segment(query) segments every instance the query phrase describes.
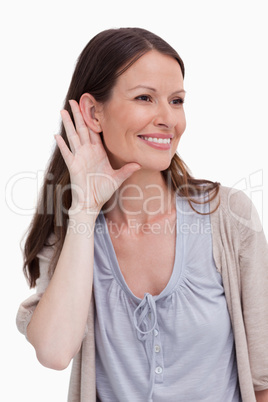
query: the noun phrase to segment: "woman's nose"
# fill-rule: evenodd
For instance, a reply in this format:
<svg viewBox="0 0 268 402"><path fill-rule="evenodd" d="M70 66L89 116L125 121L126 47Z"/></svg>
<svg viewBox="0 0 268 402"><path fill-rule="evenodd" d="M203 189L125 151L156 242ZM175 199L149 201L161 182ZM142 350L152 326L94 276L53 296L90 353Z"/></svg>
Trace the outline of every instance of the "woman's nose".
<svg viewBox="0 0 268 402"><path fill-rule="evenodd" d="M161 127L170 129L174 127L176 124L176 115L169 104L164 104L160 103L162 104L157 105L154 118L154 124L157 126L161 126Z"/></svg>

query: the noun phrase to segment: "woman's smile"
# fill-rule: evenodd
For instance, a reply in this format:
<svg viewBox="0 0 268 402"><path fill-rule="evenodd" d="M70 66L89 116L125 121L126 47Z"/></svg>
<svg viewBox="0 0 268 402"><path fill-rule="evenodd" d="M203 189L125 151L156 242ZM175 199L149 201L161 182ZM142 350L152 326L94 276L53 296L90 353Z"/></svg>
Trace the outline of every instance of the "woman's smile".
<svg viewBox="0 0 268 402"><path fill-rule="evenodd" d="M139 135L138 137L150 146L156 149L163 150L169 150L171 147L172 135L158 134L151 134L147 135Z"/></svg>

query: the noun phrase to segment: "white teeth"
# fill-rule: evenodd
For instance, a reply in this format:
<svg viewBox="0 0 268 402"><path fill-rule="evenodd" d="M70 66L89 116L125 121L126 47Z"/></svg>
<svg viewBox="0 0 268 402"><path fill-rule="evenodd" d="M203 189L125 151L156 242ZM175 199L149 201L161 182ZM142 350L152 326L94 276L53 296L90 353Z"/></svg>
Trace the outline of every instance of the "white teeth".
<svg viewBox="0 0 268 402"><path fill-rule="evenodd" d="M139 136L143 139L150 142L153 142L161 144L169 144L170 142L170 138L163 139L161 138L153 138L151 137Z"/></svg>

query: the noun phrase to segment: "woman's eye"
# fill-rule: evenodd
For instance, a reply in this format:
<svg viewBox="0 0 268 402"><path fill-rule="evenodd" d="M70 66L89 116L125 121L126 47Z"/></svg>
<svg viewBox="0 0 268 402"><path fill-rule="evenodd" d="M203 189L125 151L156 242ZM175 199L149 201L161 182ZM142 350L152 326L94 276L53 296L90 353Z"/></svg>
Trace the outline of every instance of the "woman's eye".
<svg viewBox="0 0 268 402"><path fill-rule="evenodd" d="M146 102L150 102L152 100L151 96L147 95L142 95L138 96L134 99ZM171 101L172 104L177 105L182 105L184 103L184 99L182 98L176 98Z"/></svg>
<svg viewBox="0 0 268 402"><path fill-rule="evenodd" d="M141 95L135 98L135 99L144 101L148 102L152 99L147 95Z"/></svg>
<svg viewBox="0 0 268 402"><path fill-rule="evenodd" d="M177 98L173 100L172 99L172 103L176 105L180 105L184 103L184 99L182 98Z"/></svg>

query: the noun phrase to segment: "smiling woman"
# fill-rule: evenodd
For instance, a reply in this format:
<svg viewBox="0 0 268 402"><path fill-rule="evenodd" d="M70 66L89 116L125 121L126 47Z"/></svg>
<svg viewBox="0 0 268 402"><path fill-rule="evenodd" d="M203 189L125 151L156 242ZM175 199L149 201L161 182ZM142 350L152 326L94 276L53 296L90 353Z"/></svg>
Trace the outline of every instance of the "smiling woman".
<svg viewBox="0 0 268 402"><path fill-rule="evenodd" d="M57 145L51 159L37 209L25 245L24 272L32 287L37 286L37 293L21 304L17 317L17 325L34 347L39 360L44 366L62 370L73 360L68 401L73 402L163 401L250 402L265 397L268 387L267 285L268 246L252 204L244 194L208 181L194 178L176 151L186 126L185 114L184 65L178 53L160 37L141 28L120 28L101 32L89 42L79 57L62 112L61 135L55 136Z"/></svg>
<svg viewBox="0 0 268 402"><path fill-rule="evenodd" d="M151 50L141 57L123 74L119 76L113 89L110 99L104 104L95 101L94 97L89 94L83 94L80 100L80 106L85 121L89 128L102 132L106 151L113 169L118 169L128 162L137 162L144 168L156 171L162 171L168 168L177 148L180 138L186 128L185 116L183 106L184 96L182 71L177 61L173 57L165 55L155 50Z"/></svg>

